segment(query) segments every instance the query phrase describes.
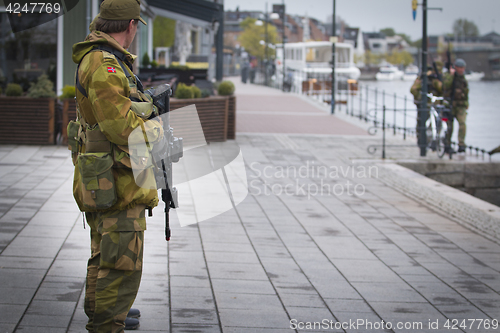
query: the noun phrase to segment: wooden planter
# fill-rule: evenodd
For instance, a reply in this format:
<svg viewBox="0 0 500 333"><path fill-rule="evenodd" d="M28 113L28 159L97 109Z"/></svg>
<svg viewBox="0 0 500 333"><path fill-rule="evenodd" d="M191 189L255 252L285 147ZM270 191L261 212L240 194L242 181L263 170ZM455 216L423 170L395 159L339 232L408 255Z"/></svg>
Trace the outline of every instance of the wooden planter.
<svg viewBox="0 0 500 333"><path fill-rule="evenodd" d="M236 127L236 97L234 96L228 96L228 112L227 116L228 121L227 130L227 139L233 140L235 139Z"/></svg>
<svg viewBox="0 0 500 333"><path fill-rule="evenodd" d="M192 99L178 99L172 98L170 104L170 109L173 110L194 104L196 107L202 128L207 142L225 141L228 139L234 139L235 135L235 108L236 102L234 96L214 96L216 97ZM185 132L187 128L183 128L182 132ZM185 126L189 126L187 122Z"/></svg>
<svg viewBox="0 0 500 333"><path fill-rule="evenodd" d="M12 97L0 97L0 114L2 119L0 122L0 144L30 144L43 145L54 144L55 140L54 130L55 120L55 99L51 98L42 98Z"/></svg>
<svg viewBox="0 0 500 333"><path fill-rule="evenodd" d="M215 96L215 97L192 99L178 99L172 98L170 102L170 109L173 110L195 104L202 128L207 142L225 141L228 139L235 139L236 104L236 100L235 96ZM63 143L67 143L67 137L66 128L69 121L76 119L76 104L74 99L68 99L63 101L62 123ZM189 131L190 124L187 120L183 125L182 132Z"/></svg>

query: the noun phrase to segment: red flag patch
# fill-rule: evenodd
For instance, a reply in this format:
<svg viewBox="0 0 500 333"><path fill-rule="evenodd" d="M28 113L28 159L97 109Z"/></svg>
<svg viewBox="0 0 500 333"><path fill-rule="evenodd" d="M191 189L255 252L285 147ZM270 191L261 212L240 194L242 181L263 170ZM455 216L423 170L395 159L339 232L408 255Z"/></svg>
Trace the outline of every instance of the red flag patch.
<svg viewBox="0 0 500 333"><path fill-rule="evenodd" d="M108 74L109 73L116 73L116 69L113 67L107 67Z"/></svg>

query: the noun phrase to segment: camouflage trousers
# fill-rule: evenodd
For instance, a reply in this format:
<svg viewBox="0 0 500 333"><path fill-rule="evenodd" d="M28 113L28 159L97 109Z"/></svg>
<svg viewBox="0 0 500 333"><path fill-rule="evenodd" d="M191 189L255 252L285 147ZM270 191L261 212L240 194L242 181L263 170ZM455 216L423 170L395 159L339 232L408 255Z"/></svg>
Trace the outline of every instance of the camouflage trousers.
<svg viewBox="0 0 500 333"><path fill-rule="evenodd" d="M465 146L466 126L467 109L464 107L454 107L452 112L453 114L453 118L457 119L459 125L458 136L458 142L459 146ZM451 138L453 131L454 123L453 125L454 120L449 120L448 123L447 142L451 142Z"/></svg>
<svg viewBox="0 0 500 333"><path fill-rule="evenodd" d="M100 333L111 333L122 332L125 326L124 321L136 297L141 280L145 218L144 206L138 206L133 209L125 211L112 211L101 213L86 213L87 222L91 229L91 256L88 261L84 309L89 319L86 328L89 332Z"/></svg>

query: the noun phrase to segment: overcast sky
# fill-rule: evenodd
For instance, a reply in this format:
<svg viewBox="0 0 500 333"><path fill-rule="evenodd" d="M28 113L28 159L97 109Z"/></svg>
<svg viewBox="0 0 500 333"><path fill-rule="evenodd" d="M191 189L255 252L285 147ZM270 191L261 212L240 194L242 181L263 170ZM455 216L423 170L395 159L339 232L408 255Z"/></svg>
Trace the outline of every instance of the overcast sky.
<svg viewBox="0 0 500 333"><path fill-rule="evenodd" d="M411 4L412 0L336 0L336 14L342 18L350 27L359 27L365 32L377 31L383 28L390 27L394 28L396 32L409 34L413 41L422 37L422 10L420 6L417 12L417 19L413 22ZM428 35L451 33L453 22L458 18L465 18L474 22L478 26L480 34L485 34L494 30L500 33L500 0L428 0L428 7L442 7L443 11L429 10L428 21ZM306 15L325 22L328 16L332 16L333 8L333 0L285 0L287 14ZM272 8L272 4L281 3L282 0L271 1L261 0L225 0L224 6L226 10L235 10L238 5L241 10L255 10L264 11L267 3L270 12Z"/></svg>

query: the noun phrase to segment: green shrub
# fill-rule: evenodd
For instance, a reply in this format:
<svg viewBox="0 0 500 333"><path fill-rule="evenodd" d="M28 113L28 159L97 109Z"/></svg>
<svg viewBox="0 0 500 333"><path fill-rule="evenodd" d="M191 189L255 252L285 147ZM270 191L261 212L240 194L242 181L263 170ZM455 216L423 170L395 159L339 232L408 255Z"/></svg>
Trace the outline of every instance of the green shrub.
<svg viewBox="0 0 500 333"><path fill-rule="evenodd" d="M76 95L75 86L65 85L62 89L62 94L58 97L61 99L68 99L75 98Z"/></svg>
<svg viewBox="0 0 500 333"><path fill-rule="evenodd" d="M39 77L36 83L30 85L32 86L28 89L28 91L27 96L33 98L51 98L56 96L56 95L53 89L53 83L49 80L48 76L44 74Z"/></svg>
<svg viewBox="0 0 500 333"><path fill-rule="evenodd" d="M169 69L176 69L180 70L185 71L189 70L189 67L186 65L171 65L170 64Z"/></svg>
<svg viewBox="0 0 500 333"><path fill-rule="evenodd" d="M210 90L208 89L205 89L201 90L201 97L204 98L208 97L212 95Z"/></svg>
<svg viewBox="0 0 500 333"><path fill-rule="evenodd" d="M22 96L23 92L22 86L16 83L10 83L7 85L6 92L6 96Z"/></svg>
<svg viewBox="0 0 500 333"><path fill-rule="evenodd" d="M177 86L175 93L175 98L182 99L190 99L194 97L193 90L191 89L192 88L187 86L183 83L179 83Z"/></svg>
<svg viewBox="0 0 500 333"><path fill-rule="evenodd" d="M155 68L158 67L158 64L156 60L154 60L150 62L151 67Z"/></svg>
<svg viewBox="0 0 500 333"><path fill-rule="evenodd" d="M201 91L197 86L193 85L192 84L191 89L193 92L193 98L201 98L202 96Z"/></svg>
<svg viewBox="0 0 500 333"><path fill-rule="evenodd" d="M218 86L217 90L219 95L224 96L229 96L234 94L235 88L234 84L230 81L222 81Z"/></svg>
<svg viewBox="0 0 500 333"><path fill-rule="evenodd" d="M148 53L144 53L142 60L142 66L144 67L148 67L150 64L151 63Z"/></svg>

